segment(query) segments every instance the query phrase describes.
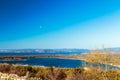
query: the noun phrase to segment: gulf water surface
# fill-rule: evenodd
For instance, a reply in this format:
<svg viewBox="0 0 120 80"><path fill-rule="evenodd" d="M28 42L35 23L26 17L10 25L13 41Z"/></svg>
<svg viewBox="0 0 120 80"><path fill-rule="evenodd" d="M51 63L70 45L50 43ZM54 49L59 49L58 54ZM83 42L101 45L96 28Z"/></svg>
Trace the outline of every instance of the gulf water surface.
<svg viewBox="0 0 120 80"><path fill-rule="evenodd" d="M67 59L53 58L28 58L23 60L17 61L13 60L15 61L8 61L0 60L0 63L4 63L15 64L30 65L36 66L34 65L41 66L46 66L51 67L52 66L66 68L64 67L68 68L81 67L82 67L82 60L77 60Z"/></svg>
<svg viewBox="0 0 120 80"><path fill-rule="evenodd" d="M84 61L80 60L66 59L62 58L64 59L60 58L26 58L22 60L4 60L0 59L0 63L16 64L28 65L39 66L44 66L51 67L52 66L64 68L68 68L81 67L83 66L82 63ZM31 53L0 53L0 56L14 56L12 55L16 56L20 56L23 55L21 56L28 55L42 55L44 54L40 54L36 53L38 54L34 53L35 54Z"/></svg>

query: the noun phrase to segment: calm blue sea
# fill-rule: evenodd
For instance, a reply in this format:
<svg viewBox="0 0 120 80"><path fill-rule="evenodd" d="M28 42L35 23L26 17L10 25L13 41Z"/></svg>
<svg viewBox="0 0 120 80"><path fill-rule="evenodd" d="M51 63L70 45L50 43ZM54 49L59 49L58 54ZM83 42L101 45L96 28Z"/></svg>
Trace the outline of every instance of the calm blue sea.
<svg viewBox="0 0 120 80"><path fill-rule="evenodd" d="M51 67L52 66L66 68L64 67L68 68L81 67L82 67L82 60L78 60L66 59L52 58L26 58L26 59L19 61L8 61L0 60L0 63L17 64L27 65L31 65L36 66L34 65L41 66L46 66ZM0 56L9 56L16 55L18 56L23 55L34 55L32 54L37 55L42 55L42 53L0 53ZM58 54L57 52L56 54Z"/></svg>
<svg viewBox="0 0 120 80"><path fill-rule="evenodd" d="M52 58L30 58L20 61L6 61L0 60L0 63L6 63L13 64L17 64L30 65L44 66L46 66L53 67L51 66L66 68L64 67L69 68L82 67L82 60L78 60L66 59Z"/></svg>

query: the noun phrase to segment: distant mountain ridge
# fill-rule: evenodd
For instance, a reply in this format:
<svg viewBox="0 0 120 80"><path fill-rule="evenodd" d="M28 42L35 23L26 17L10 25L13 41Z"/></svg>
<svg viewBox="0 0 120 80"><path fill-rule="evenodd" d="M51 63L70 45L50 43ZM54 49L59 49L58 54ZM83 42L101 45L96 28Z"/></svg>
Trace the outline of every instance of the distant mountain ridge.
<svg viewBox="0 0 120 80"><path fill-rule="evenodd" d="M49 53L47 54L52 53L59 53L57 54L61 53L65 53L63 54L68 53L87 53L91 51L92 50L86 49L0 49L0 53ZM119 52L120 51L120 47L116 47L114 48L107 48L101 49L99 50L104 50L104 51L108 50L116 52Z"/></svg>
<svg viewBox="0 0 120 80"><path fill-rule="evenodd" d="M2 49L1 48L0 53L86 53L91 51L87 49L86 49Z"/></svg>
<svg viewBox="0 0 120 80"><path fill-rule="evenodd" d="M120 51L120 47L116 47L112 48L105 48L104 50L116 51L118 51L116 52Z"/></svg>

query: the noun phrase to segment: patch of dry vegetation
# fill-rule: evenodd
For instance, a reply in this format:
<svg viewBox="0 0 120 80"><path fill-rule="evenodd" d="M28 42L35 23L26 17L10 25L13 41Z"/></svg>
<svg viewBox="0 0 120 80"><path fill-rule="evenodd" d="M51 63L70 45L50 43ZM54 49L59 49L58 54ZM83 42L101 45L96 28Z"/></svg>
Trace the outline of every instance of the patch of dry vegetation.
<svg viewBox="0 0 120 80"><path fill-rule="evenodd" d="M47 67L43 67L33 66L35 67L31 66L27 66L13 65L1 64L0 67L0 72L10 74L16 74L21 77L21 76L25 76L28 78L25 80L120 80L120 71L118 70L106 70L108 71L100 69L99 70L94 68L82 69L84 68L61 68Z"/></svg>
<svg viewBox="0 0 120 80"><path fill-rule="evenodd" d="M93 51L88 54L84 55L84 59L89 62L96 64L98 64L99 67L101 65L99 64L103 64L114 65L118 65L119 67L120 63L120 54L115 54L110 51L99 51L95 50L97 51Z"/></svg>

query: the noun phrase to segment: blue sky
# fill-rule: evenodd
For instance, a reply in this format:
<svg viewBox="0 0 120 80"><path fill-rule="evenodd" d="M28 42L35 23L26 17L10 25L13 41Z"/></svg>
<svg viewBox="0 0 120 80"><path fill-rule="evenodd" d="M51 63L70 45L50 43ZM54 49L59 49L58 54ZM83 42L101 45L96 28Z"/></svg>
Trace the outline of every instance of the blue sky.
<svg viewBox="0 0 120 80"><path fill-rule="evenodd" d="M86 48L90 49L101 48L103 44L106 47L120 47L120 40L119 36L120 32L120 5L120 0L0 0L0 49L12 49L33 48Z"/></svg>

